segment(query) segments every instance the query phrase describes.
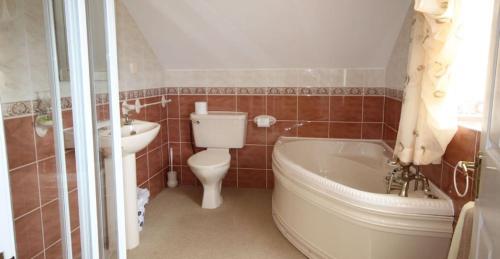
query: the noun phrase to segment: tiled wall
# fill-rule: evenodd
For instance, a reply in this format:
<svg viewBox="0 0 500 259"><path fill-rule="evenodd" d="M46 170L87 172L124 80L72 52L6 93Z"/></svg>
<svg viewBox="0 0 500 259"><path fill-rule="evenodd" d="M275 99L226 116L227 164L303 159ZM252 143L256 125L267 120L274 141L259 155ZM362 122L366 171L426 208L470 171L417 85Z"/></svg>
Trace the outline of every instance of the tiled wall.
<svg viewBox="0 0 500 259"><path fill-rule="evenodd" d="M53 135L51 129L43 139L36 135L34 129L34 118L33 115L4 119L11 187L18 258L29 258L36 257L57 258L61 257L60 224L57 182ZM70 217L73 242L73 252L77 258L80 253L79 230L79 221L78 214L76 174L74 151L67 150L66 155L70 208Z"/></svg>
<svg viewBox="0 0 500 259"><path fill-rule="evenodd" d="M47 105L47 101L25 101L6 104L2 104L4 119L14 214L17 250L19 258L43 257L48 258L59 258L62 254L60 236L60 223L54 145L54 139L52 129L42 138L35 133L35 118L42 106ZM165 186L165 174L168 163L166 152L168 140L166 121L166 109L157 104L144 109L138 114L133 114L133 118L162 123L162 132L148 147L137 153L137 178L138 186L150 189L152 200ZM80 249L79 234L79 228L75 158L73 149L66 149L66 156L70 204L71 210L71 227L73 234L74 254L78 257ZM160 100L157 91L130 91L129 99L139 98L142 104L155 102ZM72 114L70 98L62 98L63 127L67 129L72 127ZM107 120L109 115L106 95L97 95L97 120ZM156 97L144 97L145 94Z"/></svg>
<svg viewBox="0 0 500 259"><path fill-rule="evenodd" d="M245 148L230 150L232 159L230 169L223 181L224 186L243 188L273 188L272 163L271 158L274 141L281 135L287 136L374 139L381 139L383 135L385 88L331 87L302 88L298 87L278 88L166 88L168 98L172 99L172 103L168 104L167 121L169 144L174 148L174 167L180 174L181 185L200 185L186 163L187 159L199 149L193 147L192 135L189 114L194 111L194 101L207 101L209 110L239 111L248 112L247 138ZM277 123L269 128L258 128L252 121L254 117L262 114L268 114L276 117ZM304 125L287 131L286 129L300 123Z"/></svg>
<svg viewBox="0 0 500 259"><path fill-rule="evenodd" d="M474 199L474 189L471 187L465 197L460 197L455 193L453 185L453 175L454 167L458 161L474 161L479 151L480 137L481 132L463 127L459 127L457 132L447 148L441 163L437 165L427 165L422 167L423 173L435 184L453 200L456 220L462 207L465 203ZM383 140L390 146L394 147L399 126L399 121L401 114L401 102L399 98L395 97L386 97L385 101L384 134ZM457 177L459 190L465 190L465 175L461 169ZM474 178L474 173L469 173L470 186L473 186Z"/></svg>
<svg viewBox="0 0 500 259"><path fill-rule="evenodd" d="M424 166L422 169L424 174L435 184L453 200L455 212L455 222L458 218L458 216L464 204L475 199L474 194L474 179L475 175L473 171L469 171L469 184L470 188L465 197L459 197L454 190L453 181L453 174L454 168L458 161L475 161L479 150L481 132L463 127L459 127L457 132L447 148L442 160L441 164ZM457 175L457 184L459 191L465 190L465 173L460 169Z"/></svg>

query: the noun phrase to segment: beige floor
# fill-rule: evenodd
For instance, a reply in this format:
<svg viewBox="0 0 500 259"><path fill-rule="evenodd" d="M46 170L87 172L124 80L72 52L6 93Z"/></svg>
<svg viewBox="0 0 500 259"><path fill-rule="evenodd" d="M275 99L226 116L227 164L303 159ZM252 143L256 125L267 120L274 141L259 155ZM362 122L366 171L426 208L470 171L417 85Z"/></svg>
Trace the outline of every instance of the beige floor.
<svg viewBox="0 0 500 259"><path fill-rule="evenodd" d="M220 208L213 210L201 209L200 204L203 191L199 188L181 187L174 189L166 189L151 202L146 209L145 227L141 233L141 243L139 247L128 252L128 257L145 259L156 258L265 258L306 258L285 239L274 225L271 214L271 191L251 189L237 189L227 188L223 189L224 204Z"/></svg>

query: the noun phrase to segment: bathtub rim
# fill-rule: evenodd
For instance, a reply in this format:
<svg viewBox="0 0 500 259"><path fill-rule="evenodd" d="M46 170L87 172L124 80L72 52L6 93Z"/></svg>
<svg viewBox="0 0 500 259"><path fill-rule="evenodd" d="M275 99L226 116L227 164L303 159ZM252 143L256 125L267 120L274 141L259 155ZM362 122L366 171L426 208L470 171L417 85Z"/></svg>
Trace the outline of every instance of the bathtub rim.
<svg viewBox="0 0 500 259"><path fill-rule="evenodd" d="M358 207L377 212L410 215L440 216L453 218L454 214L453 202L449 197L431 182L431 189L440 199L407 198L398 196L378 193L371 193L353 188L322 177L304 168L290 160L285 155L278 152L277 148L281 145L291 142L308 140L333 142L337 141L346 142L365 142L378 144L390 151L393 150L382 141L378 140L346 139L312 138L296 137L285 137L281 136L275 143L272 154L272 164L273 170L290 180L327 196ZM287 174L283 173L285 170L290 172ZM302 179L306 181L299 181L296 179Z"/></svg>

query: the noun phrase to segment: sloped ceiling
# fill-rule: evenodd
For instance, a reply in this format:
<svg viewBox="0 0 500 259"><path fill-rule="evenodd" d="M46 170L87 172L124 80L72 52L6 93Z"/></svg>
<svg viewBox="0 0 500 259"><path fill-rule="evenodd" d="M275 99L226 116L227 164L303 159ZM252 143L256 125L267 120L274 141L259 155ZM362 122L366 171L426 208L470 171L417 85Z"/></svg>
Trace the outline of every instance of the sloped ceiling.
<svg viewBox="0 0 500 259"><path fill-rule="evenodd" d="M404 19L412 0L122 0L156 54L165 69L207 69L297 67L386 67Z"/></svg>

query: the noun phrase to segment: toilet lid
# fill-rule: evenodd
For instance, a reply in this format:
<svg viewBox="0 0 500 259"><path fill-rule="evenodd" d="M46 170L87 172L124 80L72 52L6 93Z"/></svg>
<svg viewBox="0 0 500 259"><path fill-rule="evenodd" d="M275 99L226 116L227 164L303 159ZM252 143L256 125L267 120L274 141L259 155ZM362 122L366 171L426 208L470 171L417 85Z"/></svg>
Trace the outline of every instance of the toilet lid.
<svg viewBox="0 0 500 259"><path fill-rule="evenodd" d="M206 150L197 153L191 156L187 161L189 165L197 167L211 167L222 166L230 163L231 158L229 153L228 150Z"/></svg>

